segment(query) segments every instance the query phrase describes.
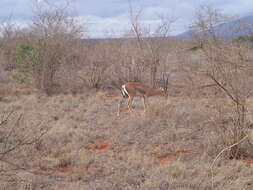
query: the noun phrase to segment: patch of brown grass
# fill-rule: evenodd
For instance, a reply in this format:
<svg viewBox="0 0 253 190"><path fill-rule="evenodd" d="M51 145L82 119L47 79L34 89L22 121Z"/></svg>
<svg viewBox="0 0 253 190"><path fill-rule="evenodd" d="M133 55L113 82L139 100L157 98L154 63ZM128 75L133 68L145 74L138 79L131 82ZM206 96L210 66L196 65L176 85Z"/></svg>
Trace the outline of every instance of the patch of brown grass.
<svg viewBox="0 0 253 190"><path fill-rule="evenodd" d="M98 188L107 190L130 189L157 189L167 181L172 189L211 189L211 183L209 175L211 162L222 147L221 143L216 137L215 124L221 122L209 118L217 118L215 108L209 104L212 100L204 98L193 99L179 97L166 100L155 98L150 101L150 106L145 114L142 114L142 101L136 101L133 113L124 113L118 118L115 113L116 108L115 99L107 97L105 100L92 94L60 95L38 99L33 94L19 97L16 102L1 102L5 106L20 106L20 111L26 114L25 125L30 126L40 120L51 121L47 124L52 128L48 134L26 154L20 152L16 155L22 160L25 154L32 168L37 171L37 176L45 181L34 180L31 184L35 187L49 183L48 188L59 189L87 189ZM217 189L251 189L252 164L249 158L242 161L231 161L222 156L214 169L214 184ZM47 180L47 176L51 178L50 184ZM21 179L27 180L24 174ZM53 179L60 178L60 182Z"/></svg>

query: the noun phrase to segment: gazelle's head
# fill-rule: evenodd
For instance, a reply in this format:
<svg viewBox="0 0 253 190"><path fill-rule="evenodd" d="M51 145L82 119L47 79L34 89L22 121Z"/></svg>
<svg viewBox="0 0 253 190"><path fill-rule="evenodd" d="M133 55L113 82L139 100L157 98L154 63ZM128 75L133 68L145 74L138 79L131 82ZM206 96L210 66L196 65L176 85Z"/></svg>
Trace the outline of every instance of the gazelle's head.
<svg viewBox="0 0 253 190"><path fill-rule="evenodd" d="M166 95L166 92L164 88L158 88L157 90L157 94L164 96Z"/></svg>

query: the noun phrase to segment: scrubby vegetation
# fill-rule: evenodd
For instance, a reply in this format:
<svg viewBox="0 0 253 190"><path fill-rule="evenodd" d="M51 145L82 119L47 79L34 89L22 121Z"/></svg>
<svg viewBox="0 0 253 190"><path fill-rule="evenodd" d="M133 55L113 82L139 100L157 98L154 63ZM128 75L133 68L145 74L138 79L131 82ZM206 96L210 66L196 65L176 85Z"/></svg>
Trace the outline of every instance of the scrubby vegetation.
<svg viewBox="0 0 253 190"><path fill-rule="evenodd" d="M67 14L65 9L40 10L34 18L33 24L21 30L10 24L3 24L1 29L0 84L0 189L74 189L103 189L107 190L132 189L144 190L151 189L253 189L253 141L252 114L253 109L252 92L252 45L239 41L225 41L216 36L213 27L223 19L214 9L204 7L191 28L192 38L190 42L170 37L168 32L171 24L176 20L162 17L161 22L155 31L141 25L141 14L130 10L132 28L126 32L124 38L96 40L86 39L82 26ZM117 118L117 101L120 94L119 87L126 81L139 81L154 87L163 87L166 91L166 97L152 99L146 112L144 114L141 101L135 100L133 114L123 109ZM202 44L197 46L192 44Z"/></svg>

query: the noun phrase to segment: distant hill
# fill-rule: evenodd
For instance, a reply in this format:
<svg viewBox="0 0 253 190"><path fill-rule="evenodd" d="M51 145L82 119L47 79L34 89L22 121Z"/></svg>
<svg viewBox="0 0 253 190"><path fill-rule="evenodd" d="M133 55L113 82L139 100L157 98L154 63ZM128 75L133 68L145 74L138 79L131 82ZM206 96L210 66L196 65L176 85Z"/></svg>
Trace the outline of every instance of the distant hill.
<svg viewBox="0 0 253 190"><path fill-rule="evenodd" d="M253 15L251 15L249 16L240 18L240 19L225 23L218 25L215 27L215 31L217 35L223 38L228 39L232 39L236 38L240 36L246 35L253 34ZM176 36L182 39L190 39L191 37L188 31L183 33Z"/></svg>

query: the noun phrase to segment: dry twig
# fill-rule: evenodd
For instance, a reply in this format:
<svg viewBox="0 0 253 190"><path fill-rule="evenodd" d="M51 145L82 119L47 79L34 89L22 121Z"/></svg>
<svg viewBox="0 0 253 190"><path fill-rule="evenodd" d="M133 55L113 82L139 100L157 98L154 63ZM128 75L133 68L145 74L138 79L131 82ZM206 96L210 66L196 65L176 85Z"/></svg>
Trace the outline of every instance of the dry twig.
<svg viewBox="0 0 253 190"><path fill-rule="evenodd" d="M214 176L213 171L213 167L215 163L221 155L221 154L227 150L229 150L235 146L241 143L248 138L248 135L245 136L239 141L225 148L221 151L219 153L215 158L213 161L210 170L211 168L211 172L212 178L211 177L212 181L212 189L214 189L214 179L213 181Z"/></svg>

